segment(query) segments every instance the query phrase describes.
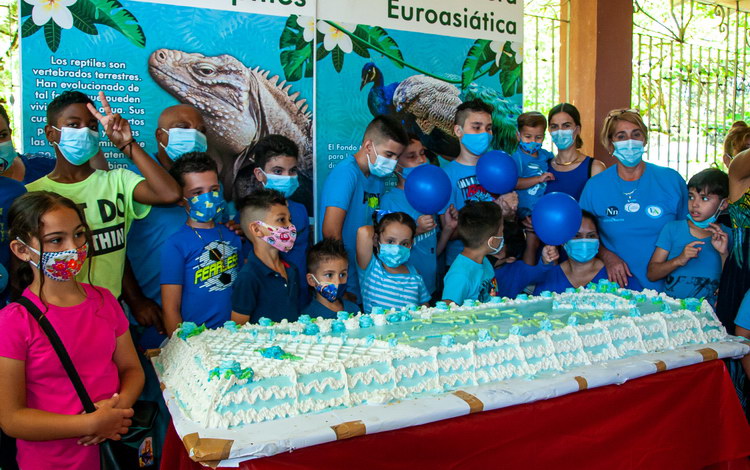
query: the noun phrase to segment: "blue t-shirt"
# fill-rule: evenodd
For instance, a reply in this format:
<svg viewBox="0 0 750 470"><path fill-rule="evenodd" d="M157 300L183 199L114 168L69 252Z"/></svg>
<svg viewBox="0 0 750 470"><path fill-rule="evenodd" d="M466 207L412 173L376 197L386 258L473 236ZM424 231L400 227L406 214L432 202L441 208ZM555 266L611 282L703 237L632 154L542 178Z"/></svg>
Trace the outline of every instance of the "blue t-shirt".
<svg viewBox="0 0 750 470"><path fill-rule="evenodd" d="M407 263L409 273L397 274L387 272L377 256L373 255L367 267L364 271L357 266L362 282L362 291L364 312L370 312L372 308L377 306L389 309L423 304L429 301L431 297L421 276L411 264Z"/></svg>
<svg viewBox="0 0 750 470"><path fill-rule="evenodd" d="M736 325L746 329L750 330L750 295L748 295L749 291L745 295L741 304L738 310L736 317L734 321Z"/></svg>
<svg viewBox="0 0 750 470"><path fill-rule="evenodd" d="M240 271L234 284L231 303L233 312L249 316L249 322L256 324L261 317L266 317L277 322L287 318L290 322L296 321L299 316L299 305L298 300L299 290L298 283L299 277L295 266L282 260L286 270L288 280L264 264L251 249L247 255L247 261Z"/></svg>
<svg viewBox="0 0 750 470"><path fill-rule="evenodd" d="M204 324L209 328L218 328L231 318L231 308L232 288L241 265L239 253L241 245L239 237L221 224L210 229L192 228L184 223L177 231L164 242L161 251L161 270L160 281L162 285L182 285L181 314L183 321Z"/></svg>
<svg viewBox="0 0 750 470"><path fill-rule="evenodd" d="M413 265L422 277L429 293L433 294L436 288L437 274L437 228L427 232L416 236L411 251L409 263ZM382 197L381 204L381 209L391 211L397 211L404 212L411 216L415 221L424 214L417 211L411 206L407 200L403 189L393 188Z"/></svg>
<svg viewBox="0 0 750 470"><path fill-rule="evenodd" d="M542 292L547 291L557 293L563 293L568 288L575 287L570 282L560 265L555 265L546 272L544 278L536 284L533 295L538 295ZM643 288L638 280L634 277L628 277L628 286L620 286L631 290L638 291L643 290ZM602 279L608 279L606 268L603 266L590 282L597 283Z"/></svg>
<svg viewBox="0 0 750 470"><path fill-rule="evenodd" d="M527 286L541 282L545 277L547 272L551 269L553 265L546 265L542 263L532 266L519 259L511 263L506 263L494 269L497 285L497 296L514 298L524 291Z"/></svg>
<svg viewBox="0 0 750 470"><path fill-rule="evenodd" d="M555 179L546 183L546 189L545 194L555 192L562 192L568 194L578 201L584 188L586 183L590 177L593 161L592 157L585 157L576 168L565 172L555 170L550 164L548 171L554 175Z"/></svg>
<svg viewBox="0 0 750 470"><path fill-rule="evenodd" d="M7 177L0 176L0 263L7 268L9 263L10 257L9 242L10 242L8 233L9 229L8 222L8 212L15 199L25 193L26 189L22 183Z"/></svg>
<svg viewBox="0 0 750 470"><path fill-rule="evenodd" d="M460 253L454 261L444 279L444 287L442 299L452 301L459 305L468 299L488 302L491 296L497 295L497 283L494 270L489 260L484 258L481 265Z"/></svg>
<svg viewBox="0 0 750 470"><path fill-rule="evenodd" d="M701 250L696 258L689 260L687 264L676 269L665 278L665 294L675 298L704 298L714 305L716 301L716 292L718 288L723 266L720 253L712 246L710 237L700 239L691 235L688 221L684 220L669 222L663 228L655 245L669 252L666 260L670 260L680 255L687 244L697 241L702 241ZM724 231L731 237L731 232L727 227L721 226Z"/></svg>
<svg viewBox="0 0 750 470"><path fill-rule="evenodd" d="M288 252L284 253L280 253L280 257L297 268L298 275L299 297L299 304L301 308L310 302L310 297L306 279L307 269L306 258L309 245L310 235L310 224L307 210L303 204L287 199L288 206L290 213L291 223L297 228L297 236L293 248Z"/></svg>
<svg viewBox="0 0 750 470"><path fill-rule="evenodd" d="M321 317L331 319L336 319L338 311L331 310L322 304L315 297L301 312L302 314L306 314L313 318ZM342 299L343 307L343 311L356 314L360 311L359 306L345 299Z"/></svg>
<svg viewBox="0 0 750 470"><path fill-rule="evenodd" d="M624 181L618 175L616 165L589 179L581 196L580 203L581 208L594 214L598 220L600 238L605 247L612 251L624 261L643 287L663 291L664 281L651 282L646 278L647 267L660 232L664 225L675 220L684 220L688 211L687 200L687 188L684 180L675 170L645 162L646 167L640 179L632 182Z"/></svg>
<svg viewBox="0 0 750 470"><path fill-rule="evenodd" d="M22 181L24 185L31 183L43 177L52 172L56 164L56 159L52 157L43 154L36 153L32 154L18 154L25 167L25 173Z"/></svg>
<svg viewBox="0 0 750 470"><path fill-rule="evenodd" d="M321 208L320 217L321 229L327 207L336 207L346 211L346 215L342 229L342 239L350 261L356 260L356 244L357 232L360 227L366 225L372 225L372 213L379 208L381 196L384 192L384 181L372 175L366 177L353 156L349 155L346 159L332 169L327 178L321 196ZM348 291L361 299L360 284L356 270L352 270L348 278Z"/></svg>
<svg viewBox="0 0 750 470"><path fill-rule="evenodd" d="M548 171L549 165L549 161L555 156L550 152L540 148L536 157L526 153L520 147L511 155L517 165L519 178L526 178L539 176ZM536 203L545 193L547 183L540 183L525 189L516 190L518 197L518 213L521 218L528 216Z"/></svg>
<svg viewBox="0 0 750 470"><path fill-rule="evenodd" d="M476 176L476 166L462 164L457 161L453 161L444 168L444 170L450 179L452 188L451 197L449 202L454 205L455 209L459 210L464 207L467 201L493 201L494 199L490 193L483 187L479 183ZM447 244L446 251L446 264L451 265L456 258L464 249L463 243L459 240L452 240Z"/></svg>

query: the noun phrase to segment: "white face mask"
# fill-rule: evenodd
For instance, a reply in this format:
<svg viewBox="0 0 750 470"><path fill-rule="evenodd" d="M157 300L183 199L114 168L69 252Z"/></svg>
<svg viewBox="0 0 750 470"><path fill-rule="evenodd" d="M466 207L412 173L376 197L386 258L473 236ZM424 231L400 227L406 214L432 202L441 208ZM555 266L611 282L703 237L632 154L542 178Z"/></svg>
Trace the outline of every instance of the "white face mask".
<svg viewBox="0 0 750 470"><path fill-rule="evenodd" d="M502 236L493 236L488 239L487 242L488 247L492 250L490 253L491 255L495 255L501 252L504 247L504 237ZM492 243L494 239L499 239L500 241L497 247L492 247Z"/></svg>
<svg viewBox="0 0 750 470"><path fill-rule="evenodd" d="M373 149L377 155L374 163L371 162L370 156L367 152L368 166L370 173L377 177L383 178L393 174L397 164L397 159L390 159L378 154L373 145Z"/></svg>

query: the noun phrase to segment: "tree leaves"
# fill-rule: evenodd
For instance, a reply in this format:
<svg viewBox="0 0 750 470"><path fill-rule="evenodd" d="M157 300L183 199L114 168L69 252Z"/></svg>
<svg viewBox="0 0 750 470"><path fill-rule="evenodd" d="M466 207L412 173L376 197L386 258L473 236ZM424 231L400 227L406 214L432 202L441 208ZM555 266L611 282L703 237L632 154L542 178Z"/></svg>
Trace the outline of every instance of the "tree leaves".
<svg viewBox="0 0 750 470"><path fill-rule="evenodd" d="M304 28L298 24L299 15L290 15L286 23L279 40L279 45L281 52L280 59L284 74L287 81L297 81L304 77L307 78L312 78L313 74L313 43L304 40Z"/></svg>
<svg viewBox="0 0 750 470"><path fill-rule="evenodd" d="M105 25L118 31L132 43L139 47L145 47L146 41L146 36L134 15L124 8L118 0L79 0L68 8L73 17L73 26L82 32L91 35L98 35L96 24ZM36 25L31 17L34 6L22 1L21 6L21 17L28 17L23 23L21 29L22 37L27 37L32 35L43 28L46 43L52 52L57 51L61 41L62 29L52 18L42 26Z"/></svg>

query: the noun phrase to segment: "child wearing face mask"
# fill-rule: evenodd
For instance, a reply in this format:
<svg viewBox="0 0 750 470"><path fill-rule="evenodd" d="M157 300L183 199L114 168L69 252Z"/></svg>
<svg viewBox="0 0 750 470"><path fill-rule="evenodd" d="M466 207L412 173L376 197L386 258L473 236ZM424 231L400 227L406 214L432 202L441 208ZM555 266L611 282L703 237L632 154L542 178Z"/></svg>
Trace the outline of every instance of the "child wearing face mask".
<svg viewBox="0 0 750 470"><path fill-rule="evenodd" d="M299 297L300 307L307 305L311 301L307 287L306 276L307 271L306 256L310 242L310 224L307 210L303 204L289 199L295 192L299 186L298 166L298 147L293 141L283 135L269 135L259 140L253 150L254 161L256 166L253 171L256 179L264 188L278 191L283 194L287 201L292 223L297 229L297 238L290 252L280 254L283 260L295 266L299 274L299 282L300 290Z"/></svg>
<svg viewBox="0 0 750 470"><path fill-rule="evenodd" d="M12 303L0 311L0 325L3 335L0 345L0 419L4 432L17 439L17 460L20 468L31 470L57 468L79 470L100 468L99 444L107 439L117 439L128 431L133 413L132 407L142 389L144 377L128 328L128 322L118 301L108 290L80 282L76 279L83 265L91 263L91 232L84 219L82 209L71 200L51 192L39 191L25 194L15 201L9 213L11 249L18 262L13 276L22 290L21 301L30 302L42 313L64 345L87 393L96 406L96 412L84 414L82 403L39 321L20 303Z"/></svg>
<svg viewBox="0 0 750 470"><path fill-rule="evenodd" d="M358 313L360 309L357 305L342 297L347 289L347 284L349 265L347 253L342 242L334 239L326 238L312 247L309 251L307 258L307 264L309 271L306 275L306 285L314 289L315 295L312 301L302 310L302 314L306 314L313 318L321 317L335 319L338 312Z"/></svg>
<svg viewBox="0 0 750 470"><path fill-rule="evenodd" d="M547 269L543 278L536 283L534 295L538 295L545 291L561 293L567 289L585 286L591 282L596 283L602 279L608 279L607 272L603 262L597 256L599 248L599 236L596 218L590 213L583 211L581 224L575 236L563 245L568 258L558 265L553 266ZM642 287L636 278L632 276L628 276L627 288L632 290L641 291ZM553 258L558 258L558 248L550 245L544 247L543 252L551 253Z"/></svg>
<svg viewBox="0 0 750 470"><path fill-rule="evenodd" d="M192 152L183 155L176 160L170 169L170 174L182 186L183 206L186 216L186 223L165 241L161 250L161 272L160 276L162 305L166 333L170 336L181 322L186 321L205 325L209 328L218 328L230 319L232 287L241 265L240 261L241 242L236 233L213 221L219 213L224 210L224 201L220 191L216 162L207 154L200 152Z"/></svg>
<svg viewBox="0 0 750 470"><path fill-rule="evenodd" d="M553 180L554 176L549 171L549 161L555 157L551 152L541 148L547 126L546 118L540 113L535 111L522 114L517 118L519 147L511 156L516 162L519 172L519 179L516 187L519 200L518 209L518 218L523 219L529 217L536 203L545 193L547 182Z"/></svg>
<svg viewBox="0 0 750 470"><path fill-rule="evenodd" d="M665 279L665 293L676 298L705 298L711 305L715 305L723 266L729 252L729 228L716 223L718 216L728 205L729 178L724 172L716 168L709 168L694 175L688 182L688 209L687 220L680 220L669 222L663 227L648 266L647 276L650 281Z"/></svg>
<svg viewBox="0 0 750 470"><path fill-rule="evenodd" d="M405 212L389 212L382 211L374 214L375 226L369 225L360 228L357 235L357 263L362 281L362 293L365 312L371 312L374 307L381 307L386 309L406 307L412 305L427 304L431 297L421 276L409 261L417 223Z"/></svg>
<svg viewBox="0 0 750 470"><path fill-rule="evenodd" d="M291 220L286 198L279 191L268 189L259 189L238 201L237 208L239 212L241 229L253 246L234 284L232 296L232 320L239 324L250 322L257 323L262 317L276 322L286 319L295 322L299 315L299 289L298 282L299 277L295 266L283 260L280 253L288 253L294 246L297 236L297 230Z"/></svg>
<svg viewBox="0 0 750 470"><path fill-rule="evenodd" d="M500 206L492 202L469 202L459 211L457 233L459 238L463 243L464 249L451 266L444 279L443 301L447 303L453 302L460 305L466 300L477 300L481 302L488 302L492 296L497 296L497 283L492 263L487 259L488 255L498 255L504 247L503 226L503 214Z"/></svg>
<svg viewBox="0 0 750 470"><path fill-rule="evenodd" d="M178 200L181 193L179 186L159 164L143 150L135 140L128 121L118 114L113 114L103 93L99 96L105 115L99 112L88 97L80 92L68 91L59 95L48 105L45 135L54 149L56 160L55 168L51 173L27 185L27 191L47 190L68 197L82 208L93 235L89 256L97 258L96 268L91 274L92 283L110 290L116 298L120 296L125 263L127 234L133 221L144 217L149 213L151 205L170 204ZM99 152L99 139L98 126L100 122L112 144L135 163L143 177L124 169L115 169L110 171L96 170L91 166L91 158ZM88 264L78 279L87 280Z"/></svg>

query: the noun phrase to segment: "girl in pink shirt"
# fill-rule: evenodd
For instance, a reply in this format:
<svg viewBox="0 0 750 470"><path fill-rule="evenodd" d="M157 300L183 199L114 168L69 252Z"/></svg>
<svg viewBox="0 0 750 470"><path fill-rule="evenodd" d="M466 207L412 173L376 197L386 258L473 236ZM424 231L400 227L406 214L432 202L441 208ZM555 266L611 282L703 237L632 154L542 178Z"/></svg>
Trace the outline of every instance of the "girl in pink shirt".
<svg viewBox="0 0 750 470"><path fill-rule="evenodd" d="M61 468L86 470L99 468L99 451L96 445L107 439L118 440L131 424L132 406L141 392L144 376L129 333L127 320L118 302L108 290L77 282L75 278L87 257L90 247L91 234L77 206L70 200L51 192L42 191L28 193L18 198L11 207L8 215L10 247L13 254L22 264L12 277L19 288L25 288L22 295L30 300L45 314L60 337L97 409L93 414L83 414L83 405L51 344L35 319L19 304L13 303L0 310L0 397L0 427L8 434L17 438L17 461L23 470Z"/></svg>

